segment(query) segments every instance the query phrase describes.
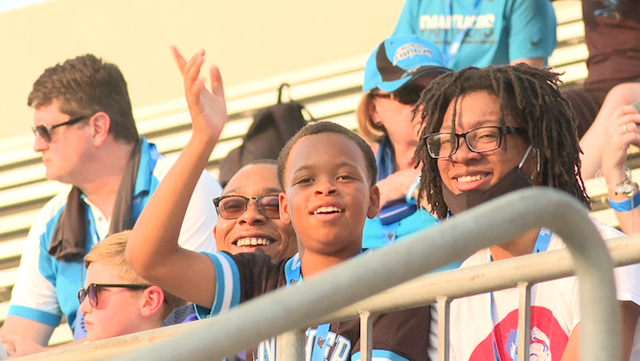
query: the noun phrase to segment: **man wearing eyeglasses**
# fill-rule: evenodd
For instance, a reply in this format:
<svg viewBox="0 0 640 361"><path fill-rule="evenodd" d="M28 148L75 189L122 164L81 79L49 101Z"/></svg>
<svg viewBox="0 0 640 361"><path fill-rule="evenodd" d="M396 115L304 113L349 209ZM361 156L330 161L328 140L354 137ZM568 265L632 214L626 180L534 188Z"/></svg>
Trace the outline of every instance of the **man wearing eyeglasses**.
<svg viewBox="0 0 640 361"><path fill-rule="evenodd" d="M22 336L25 346L46 346L54 328L58 326L63 314L74 333L74 340L82 339L86 334L81 314L78 310L77 290L83 288L86 271L81 259L93 246L108 235L132 228L148 199L171 166L171 162L157 152L156 147L138 134L133 117L126 82L117 66L87 54L46 69L34 84L27 103L35 109L33 124L35 152L41 152L46 171L46 178L71 185L45 205L38 215L30 231L22 256L7 318L0 333ZM220 195L222 187L208 173L203 172L182 225L180 243L182 247L199 251L215 251L213 231L217 218L211 199ZM10 353L12 346L22 349L22 343L9 345L3 340ZM30 353L29 349L17 350L17 355Z"/></svg>

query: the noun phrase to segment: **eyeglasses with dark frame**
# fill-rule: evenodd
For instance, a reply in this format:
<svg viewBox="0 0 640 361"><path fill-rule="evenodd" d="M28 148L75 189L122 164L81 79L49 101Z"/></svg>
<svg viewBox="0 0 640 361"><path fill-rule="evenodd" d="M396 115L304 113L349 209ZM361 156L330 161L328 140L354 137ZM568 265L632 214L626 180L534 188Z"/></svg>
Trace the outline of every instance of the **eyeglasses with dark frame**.
<svg viewBox="0 0 640 361"><path fill-rule="evenodd" d="M52 141L52 136L51 131L56 128L64 126L71 125L78 123L91 117L93 115L83 115L72 118L65 122L59 124L51 125L39 125L31 128L35 136L39 135L44 141L48 143Z"/></svg>
<svg viewBox="0 0 640 361"><path fill-rule="evenodd" d="M384 98L396 100L398 102L405 105L415 105L419 100L422 92L426 87L422 85L418 84L409 84L393 92L389 93L377 93L373 92L369 94L375 98Z"/></svg>
<svg viewBox="0 0 640 361"><path fill-rule="evenodd" d="M460 134L451 132L443 133L433 133L425 136L428 153L434 159L451 157L456 153L459 148L459 139L463 138L470 151L477 153L482 153L494 150L500 147L503 136L507 134L516 135L527 135L527 130L523 128L502 126L483 126L474 128Z"/></svg>
<svg viewBox="0 0 640 361"><path fill-rule="evenodd" d="M94 283L90 283L86 289L80 289L77 294L80 305L88 296L90 307L96 308L98 305L98 296L99 288L105 288L109 287L124 288L134 290L143 290L151 287L151 285L141 284L112 284Z"/></svg>
<svg viewBox="0 0 640 361"><path fill-rule="evenodd" d="M240 195L226 195L212 199L219 216L226 219L235 219L239 217L247 210L249 201L254 200L257 202L258 210L264 217L275 219L280 218L279 207L279 194L267 194L256 197L247 197Z"/></svg>

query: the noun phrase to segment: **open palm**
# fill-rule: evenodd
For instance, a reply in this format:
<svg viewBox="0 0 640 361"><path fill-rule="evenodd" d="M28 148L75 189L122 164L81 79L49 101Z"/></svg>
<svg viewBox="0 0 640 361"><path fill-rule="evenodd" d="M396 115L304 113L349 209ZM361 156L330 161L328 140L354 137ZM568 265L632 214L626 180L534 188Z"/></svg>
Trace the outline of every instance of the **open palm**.
<svg viewBox="0 0 640 361"><path fill-rule="evenodd" d="M205 50L200 50L187 61L185 60L176 47L172 47L172 51L177 65L183 76L185 91L185 95L187 102L193 125L193 136L198 137L214 144L217 142L227 118L226 106L221 75L217 66L213 65L210 67L211 91L207 89L202 78L200 76L200 72L204 59Z"/></svg>

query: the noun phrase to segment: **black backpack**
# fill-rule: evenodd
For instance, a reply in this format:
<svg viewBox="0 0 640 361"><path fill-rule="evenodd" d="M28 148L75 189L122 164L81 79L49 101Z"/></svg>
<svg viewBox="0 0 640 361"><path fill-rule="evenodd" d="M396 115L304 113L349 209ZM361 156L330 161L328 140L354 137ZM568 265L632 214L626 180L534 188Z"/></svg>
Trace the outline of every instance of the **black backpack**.
<svg viewBox="0 0 640 361"><path fill-rule="evenodd" d="M308 123L303 115L303 110L313 119L303 105L290 99L290 102L282 102L282 94L285 87L289 88L289 84L283 83L278 90L277 104L257 111L253 118L253 122L243 138L242 144L237 148L231 150L225 158L221 160L219 168L220 172L219 177L220 184L224 187L235 173L243 166L255 160L262 159L272 159L277 160L280 151L289 139Z"/></svg>

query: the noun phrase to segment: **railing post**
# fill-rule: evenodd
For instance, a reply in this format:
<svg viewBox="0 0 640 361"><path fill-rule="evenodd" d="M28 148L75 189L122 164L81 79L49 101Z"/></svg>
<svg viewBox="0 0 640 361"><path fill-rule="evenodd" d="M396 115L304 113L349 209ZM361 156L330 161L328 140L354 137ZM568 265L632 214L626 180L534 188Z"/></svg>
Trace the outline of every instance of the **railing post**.
<svg viewBox="0 0 640 361"><path fill-rule="evenodd" d="M518 282L519 296L518 328L518 334L517 343L518 341L517 354L519 360L529 361L530 351L530 346L531 314L531 289L532 285L528 282Z"/></svg>
<svg viewBox="0 0 640 361"><path fill-rule="evenodd" d="M370 312L366 311L362 311L360 314L360 345L361 361L371 361L372 359L373 336L372 327L372 318Z"/></svg>
<svg viewBox="0 0 640 361"><path fill-rule="evenodd" d="M448 361L450 356L449 357L450 327L450 309L451 299L445 296L437 297L438 317L438 357L439 361Z"/></svg>
<svg viewBox="0 0 640 361"><path fill-rule="evenodd" d="M305 361L305 331L296 329L284 333L278 336L276 340L276 359L278 360Z"/></svg>

